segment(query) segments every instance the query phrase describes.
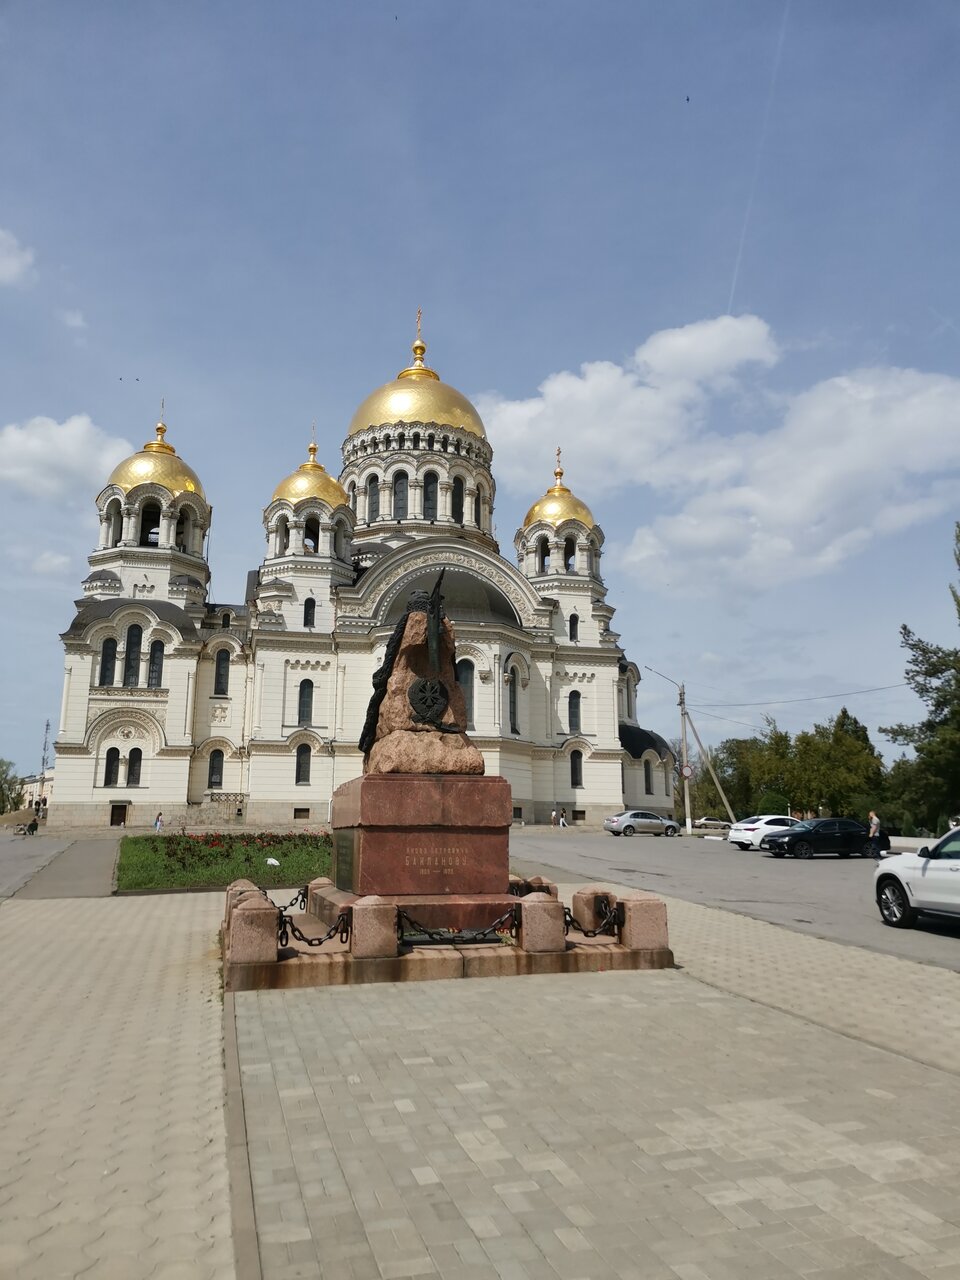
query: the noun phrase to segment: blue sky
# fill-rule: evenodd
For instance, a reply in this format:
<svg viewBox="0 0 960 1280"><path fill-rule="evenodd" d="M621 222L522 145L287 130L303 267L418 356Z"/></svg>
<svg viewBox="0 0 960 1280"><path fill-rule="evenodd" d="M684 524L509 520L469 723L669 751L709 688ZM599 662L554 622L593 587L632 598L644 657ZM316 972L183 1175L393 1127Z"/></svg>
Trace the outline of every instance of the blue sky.
<svg viewBox="0 0 960 1280"><path fill-rule="evenodd" d="M354 407L406 362L418 305L433 367L480 405L495 452L497 534L508 557L521 515L551 480L553 449L562 444L568 484L591 505L607 536L603 568L627 655L685 682L702 736L711 743L758 723L765 708L720 706L837 694L902 681L899 622L946 644L958 638L948 586L960 455L960 315L955 288L960 12L954 3L817 2L525 3L50 3L13 1L0 12L0 470L4 663L0 669L0 756L36 769L47 716L58 726L64 630L97 533L93 500L115 461L148 439L163 395L171 442L199 474L213 505L213 598L236 601L263 549L260 514L278 480L300 462L315 418L321 458L332 472ZM870 728L918 714L909 691L897 688L845 700ZM648 675L638 702L648 725L676 734L675 691ZM794 731L837 711L841 698L767 708Z"/></svg>

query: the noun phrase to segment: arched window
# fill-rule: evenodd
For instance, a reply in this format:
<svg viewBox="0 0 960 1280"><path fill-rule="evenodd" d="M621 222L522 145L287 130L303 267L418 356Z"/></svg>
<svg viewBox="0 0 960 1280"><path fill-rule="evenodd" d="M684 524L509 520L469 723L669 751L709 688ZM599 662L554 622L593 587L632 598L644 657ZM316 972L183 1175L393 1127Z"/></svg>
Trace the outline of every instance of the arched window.
<svg viewBox="0 0 960 1280"><path fill-rule="evenodd" d="M107 750L105 761L104 779L103 786L108 787L117 786L119 781L120 752L118 748L113 747Z"/></svg>
<svg viewBox="0 0 960 1280"><path fill-rule="evenodd" d="M569 731L572 734L581 732L581 694L577 691L571 691L568 697L568 709Z"/></svg>
<svg viewBox="0 0 960 1280"><path fill-rule="evenodd" d="M653 781L652 766L650 760L644 760L643 765L645 794L649 795L653 795Z"/></svg>
<svg viewBox="0 0 960 1280"><path fill-rule="evenodd" d="M116 547L121 539L123 522L122 517L121 505L118 499L114 499L108 505L106 510L108 529L106 546L110 548Z"/></svg>
<svg viewBox="0 0 960 1280"><path fill-rule="evenodd" d="M376 475L371 475L367 481L367 523L372 522L378 519L380 514L379 491L379 481Z"/></svg>
<svg viewBox="0 0 960 1280"><path fill-rule="evenodd" d="M567 537L564 542L563 559L565 572L575 572L576 544L574 537Z"/></svg>
<svg viewBox="0 0 960 1280"><path fill-rule="evenodd" d="M286 516L282 516L278 521L276 528L276 543L275 552L278 556L283 554L289 549L289 526Z"/></svg>
<svg viewBox="0 0 960 1280"><path fill-rule="evenodd" d="M225 629L230 627L231 623L231 615L225 611L221 618L221 627Z"/></svg>
<svg viewBox="0 0 960 1280"><path fill-rule="evenodd" d="M474 677L475 671L473 662L468 659L462 659L456 663L455 674L457 683L460 688L464 698L466 717L466 729L474 729Z"/></svg>
<svg viewBox="0 0 960 1280"><path fill-rule="evenodd" d="M583 785L583 752L576 750L570 754L570 765L571 787L580 789Z"/></svg>
<svg viewBox="0 0 960 1280"><path fill-rule="evenodd" d="M436 520L438 513L438 478L435 472L426 472L423 481L423 519L428 520Z"/></svg>
<svg viewBox="0 0 960 1280"><path fill-rule="evenodd" d="M298 725L308 725L312 723L313 700L314 687L313 681L308 678L300 682L298 700Z"/></svg>
<svg viewBox="0 0 960 1280"><path fill-rule="evenodd" d="M482 489L478 486L474 499L474 523L478 528L482 527Z"/></svg>
<svg viewBox="0 0 960 1280"><path fill-rule="evenodd" d="M550 563L550 545L547 537L543 536L538 540L537 547L537 573L543 574L549 571Z"/></svg>
<svg viewBox="0 0 960 1280"><path fill-rule="evenodd" d="M126 647L124 661L123 686L128 688L137 687L139 683L142 640L142 627L138 624L132 624L128 629L126 635Z"/></svg>
<svg viewBox="0 0 960 1280"><path fill-rule="evenodd" d="M142 758L142 750L139 748L132 748L129 754L127 765L127 786L140 786Z"/></svg>
<svg viewBox="0 0 960 1280"><path fill-rule="evenodd" d="M304 627L313 627L315 624L316 608L316 600L310 596L304 601L303 616L303 623Z"/></svg>
<svg viewBox="0 0 960 1280"><path fill-rule="evenodd" d="M192 531L193 523L191 513L185 508L179 512L175 536L175 545L177 550L183 552L192 551Z"/></svg>
<svg viewBox="0 0 960 1280"><path fill-rule="evenodd" d="M433 433L428 433L427 438L427 448L429 451L433 451L435 447L435 437Z"/></svg>
<svg viewBox="0 0 960 1280"><path fill-rule="evenodd" d="M311 758L311 749L309 745L305 744L301 744L296 751L296 769L295 780L296 784L308 784L310 780Z"/></svg>
<svg viewBox="0 0 960 1280"><path fill-rule="evenodd" d="M442 439L441 448L444 453L448 452L449 446L449 439L446 435Z"/></svg>
<svg viewBox="0 0 960 1280"><path fill-rule="evenodd" d="M421 446L421 437L419 432L415 431L412 436L412 448L415 450L419 450Z"/></svg>
<svg viewBox="0 0 960 1280"><path fill-rule="evenodd" d="M208 776L207 785L208 789L214 789L223 787L223 777L224 751L217 749L210 752L208 767Z"/></svg>
<svg viewBox="0 0 960 1280"><path fill-rule="evenodd" d="M570 615L569 620L569 639L572 641L578 641L579 637L579 617L576 613Z"/></svg>
<svg viewBox="0 0 960 1280"><path fill-rule="evenodd" d="M230 653L228 649L222 648L216 653L215 664L214 695L219 696L227 695L229 687L229 671Z"/></svg>
<svg viewBox="0 0 960 1280"><path fill-rule="evenodd" d="M315 555L319 553L320 545L320 527L318 518L311 517L306 520L304 528L304 553L310 555Z"/></svg>
<svg viewBox="0 0 960 1280"><path fill-rule="evenodd" d="M517 668L511 667L508 677L508 704L509 710L510 732L519 735L519 714L518 701L519 679Z"/></svg>
<svg viewBox="0 0 960 1280"><path fill-rule="evenodd" d="M115 638L107 638L102 643L98 681L98 687L110 686L114 684L115 677L117 650L117 642Z"/></svg>
<svg viewBox="0 0 960 1280"><path fill-rule="evenodd" d="M152 503L147 503L142 509L138 542L141 547L155 547L159 545L159 534L161 513L159 505Z"/></svg>
<svg viewBox="0 0 960 1280"><path fill-rule="evenodd" d="M406 472L402 471L396 473L393 479L393 517L398 520L406 519L408 515L408 478Z"/></svg>
<svg viewBox="0 0 960 1280"><path fill-rule="evenodd" d="M452 492L452 518L455 523L460 524L464 524L464 502L465 496L464 481L460 476L454 477Z"/></svg>
<svg viewBox="0 0 960 1280"><path fill-rule="evenodd" d="M148 673L148 688L162 688L164 653L164 645L162 641L156 640L151 643L149 652Z"/></svg>

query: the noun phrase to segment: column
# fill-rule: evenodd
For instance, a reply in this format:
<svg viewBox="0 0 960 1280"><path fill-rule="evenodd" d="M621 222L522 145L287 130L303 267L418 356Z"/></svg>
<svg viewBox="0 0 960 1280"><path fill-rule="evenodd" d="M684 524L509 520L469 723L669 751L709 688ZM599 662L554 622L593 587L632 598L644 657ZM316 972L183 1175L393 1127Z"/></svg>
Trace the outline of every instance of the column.
<svg viewBox="0 0 960 1280"><path fill-rule="evenodd" d="M411 519L422 519L423 513L423 487L421 482L417 479L411 478L408 483L408 506L409 514Z"/></svg>
<svg viewBox="0 0 960 1280"><path fill-rule="evenodd" d="M130 506L123 506L122 513L123 520L121 541L123 545L135 545L136 540L135 535L135 512Z"/></svg>
<svg viewBox="0 0 960 1280"><path fill-rule="evenodd" d="M464 508L464 522L467 527L473 528L477 527L474 517L474 509L477 489L474 485L465 487Z"/></svg>
<svg viewBox="0 0 960 1280"><path fill-rule="evenodd" d="M439 482L439 506L438 517L440 520L449 521L451 517L451 495L452 485L450 481L441 479Z"/></svg>
<svg viewBox="0 0 960 1280"><path fill-rule="evenodd" d="M290 535L290 540L289 553L296 555L304 555L304 522L301 520L290 521L289 527Z"/></svg>

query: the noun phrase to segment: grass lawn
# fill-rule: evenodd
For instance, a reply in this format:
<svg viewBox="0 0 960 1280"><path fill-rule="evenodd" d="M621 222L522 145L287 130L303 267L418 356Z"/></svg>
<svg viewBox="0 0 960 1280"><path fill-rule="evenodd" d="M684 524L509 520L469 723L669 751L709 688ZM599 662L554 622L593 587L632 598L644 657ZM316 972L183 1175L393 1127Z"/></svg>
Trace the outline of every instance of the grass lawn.
<svg viewBox="0 0 960 1280"><path fill-rule="evenodd" d="M184 888L193 886L224 887L237 879L246 878L263 888L299 887L319 876L329 875L331 848L329 835L285 833L207 833L198 835L180 834L124 837L121 842L117 874L119 890ZM268 866L267 858L277 859L279 866Z"/></svg>

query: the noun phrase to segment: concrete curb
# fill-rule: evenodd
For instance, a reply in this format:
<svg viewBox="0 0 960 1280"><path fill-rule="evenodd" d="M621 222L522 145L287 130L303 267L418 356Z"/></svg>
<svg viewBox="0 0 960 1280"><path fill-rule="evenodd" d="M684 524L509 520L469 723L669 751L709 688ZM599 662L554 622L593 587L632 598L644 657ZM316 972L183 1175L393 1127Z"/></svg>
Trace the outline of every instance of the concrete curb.
<svg viewBox="0 0 960 1280"><path fill-rule="evenodd" d="M223 1029L225 1092L225 1126L236 1280L262 1280L262 1276L247 1139L245 1114L236 1030L235 1001L232 993L225 992L223 998Z"/></svg>

